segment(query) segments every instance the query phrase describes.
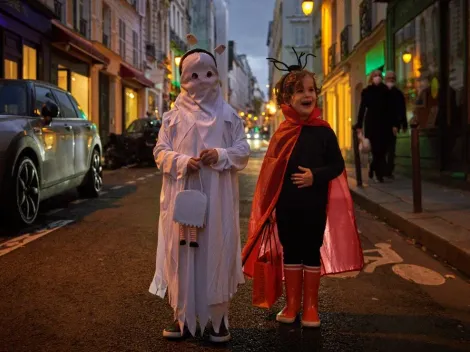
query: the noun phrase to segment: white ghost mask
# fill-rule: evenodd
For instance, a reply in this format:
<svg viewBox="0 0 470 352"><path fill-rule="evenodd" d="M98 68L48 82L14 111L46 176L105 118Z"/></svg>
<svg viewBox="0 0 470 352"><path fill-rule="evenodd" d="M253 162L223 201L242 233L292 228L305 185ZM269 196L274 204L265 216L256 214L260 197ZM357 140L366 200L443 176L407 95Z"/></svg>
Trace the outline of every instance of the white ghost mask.
<svg viewBox="0 0 470 352"><path fill-rule="evenodd" d="M181 86L181 91L175 103L178 108L188 111L195 111L199 110L211 117L215 117L217 110L220 106L223 100L222 91L220 85L219 76L215 60L210 54L202 51L194 51L182 59Z"/></svg>

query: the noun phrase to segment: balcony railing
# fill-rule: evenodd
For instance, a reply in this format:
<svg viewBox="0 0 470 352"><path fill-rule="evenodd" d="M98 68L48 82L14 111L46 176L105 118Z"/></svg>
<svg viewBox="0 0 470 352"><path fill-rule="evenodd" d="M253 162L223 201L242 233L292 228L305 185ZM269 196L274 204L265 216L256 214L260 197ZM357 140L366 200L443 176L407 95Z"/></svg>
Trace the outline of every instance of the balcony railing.
<svg viewBox="0 0 470 352"><path fill-rule="evenodd" d="M59 18L60 21L64 20L62 18L62 11L63 5L61 1L59 0L54 0L54 11L55 15Z"/></svg>
<svg viewBox="0 0 470 352"><path fill-rule="evenodd" d="M333 43L328 50L328 62L329 72L331 72L336 66L336 43Z"/></svg>
<svg viewBox="0 0 470 352"><path fill-rule="evenodd" d="M88 35L88 23L86 19L81 18L79 24L79 32L82 36L87 37Z"/></svg>
<svg viewBox="0 0 470 352"><path fill-rule="evenodd" d="M360 38L361 40L368 36L371 33L372 29L372 0L363 0L360 4Z"/></svg>
<svg viewBox="0 0 470 352"><path fill-rule="evenodd" d="M352 26L350 25L346 25L342 31L340 35L340 41L341 57L341 61L345 59L349 56L351 49L352 40L351 36L352 32Z"/></svg>
<svg viewBox="0 0 470 352"><path fill-rule="evenodd" d="M151 43L146 43L145 50L146 56L154 60L156 59L156 49L155 44Z"/></svg>

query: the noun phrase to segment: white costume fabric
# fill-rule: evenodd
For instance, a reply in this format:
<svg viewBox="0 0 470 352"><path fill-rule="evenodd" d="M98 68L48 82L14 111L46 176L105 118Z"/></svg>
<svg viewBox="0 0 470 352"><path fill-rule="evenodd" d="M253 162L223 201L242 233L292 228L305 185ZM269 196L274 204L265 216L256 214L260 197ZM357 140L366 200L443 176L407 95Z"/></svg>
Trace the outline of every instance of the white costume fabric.
<svg viewBox="0 0 470 352"><path fill-rule="evenodd" d="M178 97L172 110L164 114L162 126L154 152L157 165L164 175L160 201L160 213L158 229L158 243L156 259L156 270L149 292L164 298L167 289L170 304L174 311L182 332L185 322L191 334L195 335L198 317L202 331L210 319L217 334L223 317L228 329L228 303L237 290L237 286L244 282L241 260L241 250L239 220L239 195L237 171L242 170L247 164L250 152L244 131L243 122L236 113L223 99L217 69L213 58L205 52L194 52L183 58L181 81L182 91ZM204 191L208 198L206 228L198 230L199 249L187 245L181 246L179 242L179 224L173 221L173 214L175 198L179 191L183 189L187 175L187 164L190 158L199 156L202 149L217 149L219 161L211 166L202 166L200 170ZM197 172L188 178L187 187L200 189Z"/></svg>

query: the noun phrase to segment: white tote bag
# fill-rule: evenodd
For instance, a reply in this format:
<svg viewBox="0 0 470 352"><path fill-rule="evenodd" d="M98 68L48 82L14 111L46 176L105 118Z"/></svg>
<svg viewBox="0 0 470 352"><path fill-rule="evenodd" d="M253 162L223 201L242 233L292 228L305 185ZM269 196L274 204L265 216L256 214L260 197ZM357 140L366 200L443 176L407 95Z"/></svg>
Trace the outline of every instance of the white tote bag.
<svg viewBox="0 0 470 352"><path fill-rule="evenodd" d="M370 141L367 137L366 139L362 133L358 135L359 143L359 149L360 153L365 154L366 154L370 153L371 149L371 146Z"/></svg>
<svg viewBox="0 0 470 352"><path fill-rule="evenodd" d="M207 197L203 190L202 179L199 171L200 190L190 190L184 189L177 194L175 202L173 220L178 223L185 226L202 228L205 226L207 207ZM185 185L186 186L188 179L186 176Z"/></svg>

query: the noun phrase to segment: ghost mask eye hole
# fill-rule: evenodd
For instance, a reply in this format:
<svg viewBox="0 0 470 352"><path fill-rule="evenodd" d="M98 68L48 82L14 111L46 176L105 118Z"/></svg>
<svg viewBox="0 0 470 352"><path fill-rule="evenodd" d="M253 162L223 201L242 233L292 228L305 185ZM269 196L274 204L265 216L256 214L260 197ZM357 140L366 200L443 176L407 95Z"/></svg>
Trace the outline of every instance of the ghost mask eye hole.
<svg viewBox="0 0 470 352"><path fill-rule="evenodd" d="M210 71L207 72L207 77L209 78L213 76L213 73Z"/></svg>
<svg viewBox="0 0 470 352"><path fill-rule="evenodd" d="M196 73L192 73L192 78L194 79L198 79L198 74Z"/></svg>

